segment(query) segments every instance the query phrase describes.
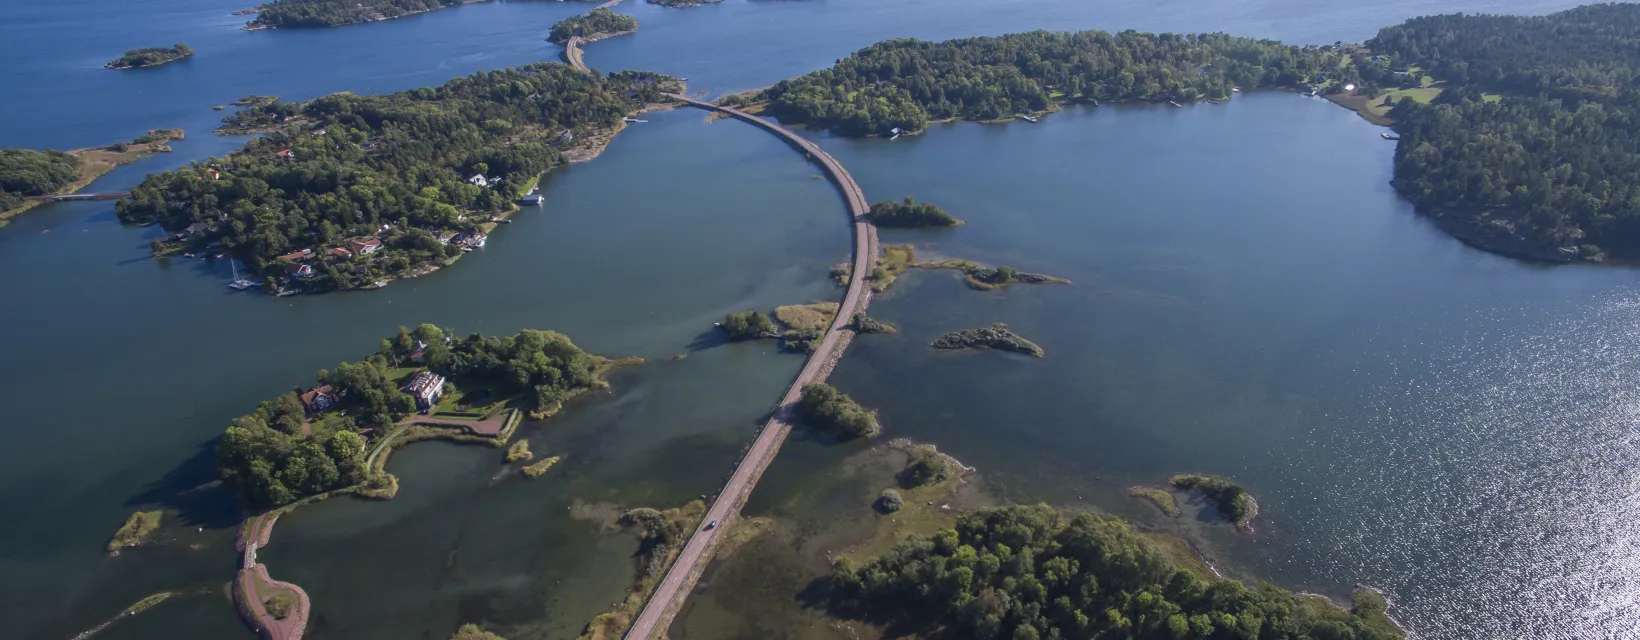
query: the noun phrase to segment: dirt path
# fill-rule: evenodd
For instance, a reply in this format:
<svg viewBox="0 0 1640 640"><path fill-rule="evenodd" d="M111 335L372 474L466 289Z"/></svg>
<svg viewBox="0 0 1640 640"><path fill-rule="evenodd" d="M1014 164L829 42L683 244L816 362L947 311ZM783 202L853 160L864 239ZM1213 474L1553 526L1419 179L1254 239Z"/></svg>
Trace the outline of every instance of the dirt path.
<svg viewBox="0 0 1640 640"><path fill-rule="evenodd" d="M844 195L854 226L854 274L837 315L818 347L780 401L773 417L764 427L702 520L702 528L696 529L624 637L630 640L645 640L663 633L712 556L719 534L731 518L735 517L790 431L792 411L804 385L825 380L854 334L847 328L856 312L864 310L869 300L869 288L864 285L864 275L871 273L877 254L876 228L862 217L870 210L862 190L838 161L811 142L774 123L735 109L669 93L670 98L701 108L719 111L753 124L784 139L822 167ZM706 530L705 523L718 522L718 526Z"/></svg>

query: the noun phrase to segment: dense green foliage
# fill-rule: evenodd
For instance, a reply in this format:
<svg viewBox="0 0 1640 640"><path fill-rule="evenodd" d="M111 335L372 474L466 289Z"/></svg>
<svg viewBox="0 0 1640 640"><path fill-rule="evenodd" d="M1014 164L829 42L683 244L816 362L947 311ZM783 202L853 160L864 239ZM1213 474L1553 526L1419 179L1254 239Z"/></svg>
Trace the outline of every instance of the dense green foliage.
<svg viewBox="0 0 1640 640"><path fill-rule="evenodd" d="M1419 18L1381 31L1368 45L1402 64L1418 65L1446 83L1446 90L1428 106L1404 101L1391 112L1402 138L1396 152L1395 185L1400 192L1448 228L1485 248L1540 259L1563 260L1640 257L1640 188L1632 179L1640 169L1640 89L1634 82L1640 70L1640 5L1591 5L1542 17L1453 15ZM1488 101L1481 91L1502 92L1500 101Z"/></svg>
<svg viewBox="0 0 1640 640"><path fill-rule="evenodd" d="M879 512L885 514L893 513L898 511L903 508L905 503L903 497L899 491L891 488L883 490L880 494L878 498L873 504L873 508Z"/></svg>
<svg viewBox="0 0 1640 640"><path fill-rule="evenodd" d="M486 631L475 624L469 623L460 627L451 638L451 640L506 640L505 638L492 632Z"/></svg>
<svg viewBox="0 0 1640 640"><path fill-rule="evenodd" d="M461 4L462 0L275 0L260 7L260 12L248 25L254 28L305 28L337 26L399 17L404 15L440 9Z"/></svg>
<svg viewBox="0 0 1640 640"><path fill-rule="evenodd" d="M800 419L807 425L841 438L872 437L878 434L880 430L875 414L865 409L844 393L825 383L813 383L802 387L801 397L796 404L796 411Z"/></svg>
<svg viewBox="0 0 1640 640"><path fill-rule="evenodd" d="M1041 347L1007 329L1005 323L995 323L987 327L946 333L935 339L931 344L934 348L945 350L970 349L990 349L1012 351L1042 358L1044 352Z"/></svg>
<svg viewBox="0 0 1640 640"><path fill-rule="evenodd" d="M824 337L824 332L820 330L808 329L793 329L780 333L780 349L787 352L811 354L817 351Z"/></svg>
<svg viewBox="0 0 1640 640"><path fill-rule="evenodd" d="M884 201L873 204L868 215L872 223L881 228L951 227L961 225L962 221L946 212L938 206L928 203L916 203L914 199L908 196L901 202Z"/></svg>
<svg viewBox="0 0 1640 640"><path fill-rule="evenodd" d="M951 473L950 465L945 457L939 453L935 447L928 445L922 445L914 449L911 454L906 467L900 474L900 481L903 486L910 488L931 484L946 479Z"/></svg>
<svg viewBox="0 0 1640 640"><path fill-rule="evenodd" d="M80 163L76 158L60 151L11 148L0 149L0 213L22 206L25 196L50 195L76 179Z"/></svg>
<svg viewBox="0 0 1640 640"><path fill-rule="evenodd" d="M279 256L301 249L314 249L313 275L299 282L311 290L361 286L461 255L451 237L480 230L489 217L514 210L514 201L538 175L564 162L560 149L570 137L615 127L624 116L659 98L666 79L652 74L624 73L603 77L579 73L562 64L536 64L517 69L482 72L438 86L378 96L335 94L301 104L271 103L247 108L226 121L236 129L272 131L229 156L148 177L115 207L121 221L157 221L173 232L198 222L211 227L193 242L219 244L266 276L282 275L286 264ZM369 255L331 255L326 247L347 249L352 241L381 241L382 249ZM489 187L472 183L479 174L491 178Z"/></svg>
<svg viewBox="0 0 1640 640"><path fill-rule="evenodd" d="M757 311L742 311L727 314L720 326L731 341L737 341L757 339L777 334L777 327L767 314Z"/></svg>
<svg viewBox="0 0 1640 640"><path fill-rule="evenodd" d="M155 47L135 49L126 51L124 55L106 64L107 69L126 69L147 67L160 65L190 56L196 52L187 45L183 44L177 44L172 47Z"/></svg>
<svg viewBox="0 0 1640 640"><path fill-rule="evenodd" d="M856 332L861 334L870 333L897 333L897 328L888 323L877 320L868 316L863 311L855 314L851 321L850 328Z"/></svg>
<svg viewBox="0 0 1640 640"><path fill-rule="evenodd" d="M831 575L831 605L838 615L895 624L904 636L976 639L1090 639L1094 638L1379 640L1404 637L1377 609L1348 612L1266 585L1253 588L1235 580L1206 580L1176 568L1128 525L1117 518L1084 513L1068 520L1046 505L990 509L963 516L954 528L928 537L913 536L858 569L847 559L838 560Z"/></svg>
<svg viewBox="0 0 1640 640"><path fill-rule="evenodd" d="M410 370L396 368L424 343L423 355L431 372L480 384L502 395L520 394L540 410L554 408L570 394L594 385L598 358L578 349L568 338L555 332L527 330L503 339L474 334L465 339L445 341L445 332L434 325L422 325L413 331L401 328L396 336L382 341L381 351L359 362L339 364L333 371L319 371L317 383L329 386L338 403L320 413L310 414L295 390L262 404L252 413L235 419L224 433L217 449L218 475L253 508L280 506L308 496L358 484L365 479L364 429L380 434L417 409L413 398L401 389Z"/></svg>
<svg viewBox="0 0 1640 640"><path fill-rule="evenodd" d="M107 545L107 551L116 552L122 549L136 546L146 543L158 530L163 518L163 511L139 511L131 514L126 521L116 532Z"/></svg>
<svg viewBox="0 0 1640 640"><path fill-rule="evenodd" d="M549 33L549 41L559 44L565 43L573 36L587 38L636 30L639 24L633 17L615 13L607 9L596 8L588 13L567 18L553 25Z"/></svg>
<svg viewBox="0 0 1640 640"><path fill-rule="evenodd" d="M1257 514L1258 508L1253 496L1243 488L1222 477L1192 474L1180 474L1170 478L1168 483L1181 490L1200 492L1215 504L1221 517L1241 527L1246 527Z"/></svg>
<svg viewBox="0 0 1640 640"><path fill-rule="evenodd" d="M885 41L860 50L827 69L776 84L758 95L782 121L813 125L850 136L883 135L894 129L921 131L930 121L945 119L991 120L1046 110L1058 102L1147 101L1228 98L1234 86L1294 85L1336 63L1331 52L1218 34L1189 35L1088 31L1072 33L1035 32L992 37L970 38L934 43L911 39Z"/></svg>

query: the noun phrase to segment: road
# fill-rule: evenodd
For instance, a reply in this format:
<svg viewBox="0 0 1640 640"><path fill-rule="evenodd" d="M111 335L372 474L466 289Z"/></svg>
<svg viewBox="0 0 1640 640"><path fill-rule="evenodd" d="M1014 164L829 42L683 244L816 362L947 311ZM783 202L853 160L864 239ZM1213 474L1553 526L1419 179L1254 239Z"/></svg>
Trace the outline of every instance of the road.
<svg viewBox="0 0 1640 640"><path fill-rule="evenodd" d="M667 94L671 98L699 108L719 111L756 125L786 140L821 166L844 195L854 226L853 277L833 323L828 329L821 343L782 398L772 418L762 429L731 477L704 516L701 527L694 532L626 634L626 640L646 640L666 630L681 598L686 596L711 556L718 536L725 528L704 529L704 524L715 521L726 525L738 512L763 472L774 458L790 429L792 411L804 385L824 380L853 335L847 328L855 312L864 309L869 293L863 275L871 273L877 254L875 227L864 217L869 207L862 190L839 162L808 140L774 123L744 112L676 94Z"/></svg>

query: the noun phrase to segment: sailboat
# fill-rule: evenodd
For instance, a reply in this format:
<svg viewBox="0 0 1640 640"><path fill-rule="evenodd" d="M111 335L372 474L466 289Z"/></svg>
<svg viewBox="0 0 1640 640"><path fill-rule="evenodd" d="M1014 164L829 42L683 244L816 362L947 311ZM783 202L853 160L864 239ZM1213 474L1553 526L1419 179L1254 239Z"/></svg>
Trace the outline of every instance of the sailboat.
<svg viewBox="0 0 1640 640"><path fill-rule="evenodd" d="M236 261L230 259L230 264L233 270L233 279L229 284L230 287L237 290L245 290L256 286L257 284L247 279L240 278L237 272L237 266Z"/></svg>

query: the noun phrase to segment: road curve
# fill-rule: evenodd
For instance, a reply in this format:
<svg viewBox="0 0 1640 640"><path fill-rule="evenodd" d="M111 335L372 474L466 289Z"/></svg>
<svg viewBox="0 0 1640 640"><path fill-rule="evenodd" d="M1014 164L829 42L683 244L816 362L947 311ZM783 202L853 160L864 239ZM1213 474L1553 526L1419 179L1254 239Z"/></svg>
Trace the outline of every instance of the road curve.
<svg viewBox="0 0 1640 640"><path fill-rule="evenodd" d="M764 470L771 463L789 431L793 408L804 385L824 380L854 334L847 327L856 311L863 311L870 295L862 277L872 271L877 253L875 228L864 216L870 210L862 190L838 161L808 140L774 123L736 109L668 93L669 98L700 108L722 112L762 128L786 140L823 168L845 197L854 227L853 277L835 319L820 344L786 392L768 423L764 427L702 520L703 524L715 521L726 525L738 512ZM647 640L665 631L676 609L710 559L722 526L708 530L697 527L626 634L626 640Z"/></svg>

